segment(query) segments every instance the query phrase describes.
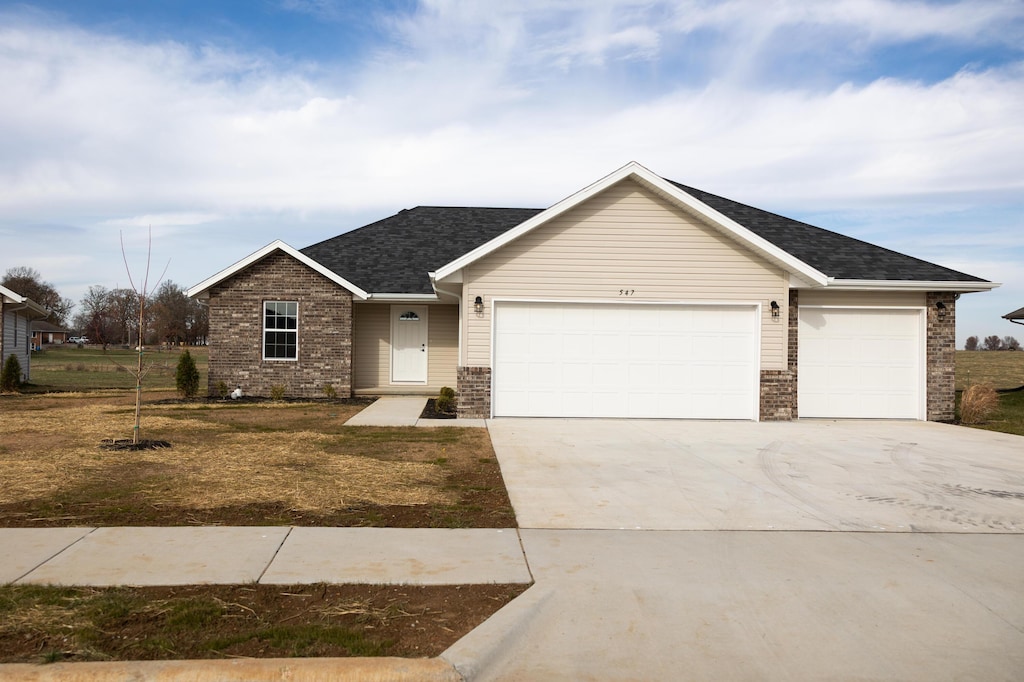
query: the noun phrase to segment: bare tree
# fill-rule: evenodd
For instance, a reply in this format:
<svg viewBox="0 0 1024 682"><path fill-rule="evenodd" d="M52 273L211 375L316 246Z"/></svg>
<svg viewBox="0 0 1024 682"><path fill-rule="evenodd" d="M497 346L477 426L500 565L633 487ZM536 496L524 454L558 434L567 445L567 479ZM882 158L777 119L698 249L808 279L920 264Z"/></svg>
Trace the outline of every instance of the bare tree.
<svg viewBox="0 0 1024 682"><path fill-rule="evenodd" d="M1003 349L1008 350L1015 351L1020 350L1020 344L1015 337L1011 336L1005 336L1003 339Z"/></svg>
<svg viewBox="0 0 1024 682"><path fill-rule="evenodd" d="M175 344L188 340L188 326L190 314L190 300L183 289L171 281L165 281L157 290L151 307L152 315L152 326L158 340L166 343Z"/></svg>
<svg viewBox="0 0 1024 682"><path fill-rule="evenodd" d="M128 263L123 240L123 232L121 236L121 246L123 259L130 283L138 301L138 343L137 348L138 356L137 365L134 370L128 369L136 379L136 391L135 420L133 432L133 445L138 445L141 421L141 398L142 384L145 377L153 367L152 363L147 366L144 362L144 339L146 327L146 304L149 291L149 283L152 247L152 234L150 229L147 249L146 266L140 286L136 286ZM166 272L166 266L157 283L157 287Z"/></svg>
<svg viewBox="0 0 1024 682"><path fill-rule="evenodd" d="M984 343L984 350L1002 350L1002 339L997 335L990 335L985 338Z"/></svg>
<svg viewBox="0 0 1024 682"><path fill-rule="evenodd" d="M50 311L46 321L59 326L65 326L67 322L74 305L72 301L61 296L53 285L43 280L41 274L35 269L24 266L17 266L7 270L0 284L38 303Z"/></svg>
<svg viewBox="0 0 1024 682"><path fill-rule="evenodd" d="M979 338L976 336L971 336L967 338L965 343L964 350L971 351L978 350L979 342Z"/></svg>

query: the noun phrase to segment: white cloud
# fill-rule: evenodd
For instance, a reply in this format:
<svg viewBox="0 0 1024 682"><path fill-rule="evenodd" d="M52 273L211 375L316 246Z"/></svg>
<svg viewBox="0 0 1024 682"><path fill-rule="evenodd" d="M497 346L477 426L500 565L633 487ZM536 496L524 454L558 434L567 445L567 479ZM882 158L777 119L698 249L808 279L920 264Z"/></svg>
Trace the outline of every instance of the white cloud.
<svg viewBox="0 0 1024 682"><path fill-rule="evenodd" d="M433 0L389 23L394 39L364 62L338 65L343 74L275 62L272 56L166 42L148 44L0 13L0 139L5 140L0 162L0 228L39 223L76 224L96 247L119 261L118 228L134 241L151 224L159 248L173 235L193 251L174 260L191 268L173 279L193 283L278 236L299 246L415 203L537 206L552 203L633 159L668 177L767 208L800 207L805 211L901 211L961 214L993 197L1020 194L1024 180L1024 63L1013 63L985 70L967 69L933 84L881 77L862 83L751 85L728 69L685 80L671 72L689 63L662 61L701 30L715 33L701 49L735 59L736 72L780 48L780 29L811 27L800 36L811 44L820 34L870 44L940 37L1005 45L1020 35L1024 4L984 0L942 4L851 0L815 3L736 1L725 3L567 0L478 3ZM975 244L998 250L1016 237L1015 228L994 228ZM653 89L631 87L635 74L666 72ZM293 11L328 11L332 3L293 1ZM1018 272L992 267L994 257L975 274L992 278ZM31 249L29 236L17 248Z"/></svg>
<svg viewBox="0 0 1024 682"><path fill-rule="evenodd" d="M223 218L219 214L207 213L187 213L180 213L148 214L122 218L115 218L102 221L100 225L115 227L141 227L194 226L214 222Z"/></svg>

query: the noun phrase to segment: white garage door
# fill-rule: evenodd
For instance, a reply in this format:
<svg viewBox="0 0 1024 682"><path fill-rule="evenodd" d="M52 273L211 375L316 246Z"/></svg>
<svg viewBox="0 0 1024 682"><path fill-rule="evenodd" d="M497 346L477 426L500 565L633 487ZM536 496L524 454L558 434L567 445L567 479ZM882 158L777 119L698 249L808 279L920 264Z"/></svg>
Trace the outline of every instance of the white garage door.
<svg viewBox="0 0 1024 682"><path fill-rule="evenodd" d="M811 308L802 307L799 312L798 411L800 417L861 418L892 418L923 419L923 351L922 312L918 310Z"/></svg>
<svg viewBox="0 0 1024 682"><path fill-rule="evenodd" d="M492 399L495 416L688 418L755 419L759 371L755 306L696 306L628 304L583 304L496 302L495 307L495 330Z"/></svg>

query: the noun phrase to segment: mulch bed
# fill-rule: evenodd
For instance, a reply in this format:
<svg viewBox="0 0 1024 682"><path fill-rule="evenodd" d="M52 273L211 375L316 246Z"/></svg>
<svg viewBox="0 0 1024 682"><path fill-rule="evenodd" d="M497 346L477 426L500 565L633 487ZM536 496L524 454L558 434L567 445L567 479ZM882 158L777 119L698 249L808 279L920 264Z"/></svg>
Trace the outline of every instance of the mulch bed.
<svg viewBox="0 0 1024 682"><path fill-rule="evenodd" d="M420 419L453 419L457 418L456 412L446 412L438 411L436 407L436 399L432 398L427 400L427 402L423 410L420 415Z"/></svg>

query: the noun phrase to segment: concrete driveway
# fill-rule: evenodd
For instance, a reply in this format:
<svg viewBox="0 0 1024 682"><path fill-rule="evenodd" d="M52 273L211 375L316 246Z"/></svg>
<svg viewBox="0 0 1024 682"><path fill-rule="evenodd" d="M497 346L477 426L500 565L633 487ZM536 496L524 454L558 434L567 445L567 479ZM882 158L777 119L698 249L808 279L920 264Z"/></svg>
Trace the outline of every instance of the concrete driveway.
<svg viewBox="0 0 1024 682"><path fill-rule="evenodd" d="M623 420L501 419L487 423L520 527L556 529L757 530L829 530L908 532L1024 533L1024 438L929 422L859 421L800 421L783 423Z"/></svg>
<svg viewBox="0 0 1024 682"><path fill-rule="evenodd" d="M1024 439L938 424L907 422L845 422L745 423L505 419L487 422L520 526L521 542L536 584L443 654L468 679L476 680L890 680L1020 680L1024 664Z"/></svg>

